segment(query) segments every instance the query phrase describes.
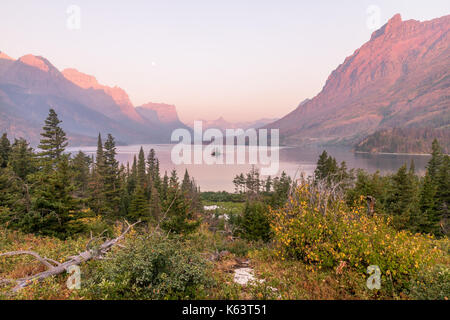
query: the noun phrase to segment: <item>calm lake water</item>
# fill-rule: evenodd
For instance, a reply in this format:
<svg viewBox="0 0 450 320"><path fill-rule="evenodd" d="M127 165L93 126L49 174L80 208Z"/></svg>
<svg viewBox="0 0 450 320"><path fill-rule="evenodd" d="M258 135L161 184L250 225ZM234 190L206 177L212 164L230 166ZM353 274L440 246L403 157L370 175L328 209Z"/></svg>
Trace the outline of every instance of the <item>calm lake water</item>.
<svg viewBox="0 0 450 320"><path fill-rule="evenodd" d="M162 175L166 169L169 173L173 168L177 170L179 177L183 176L185 169L188 169L190 175L195 178L202 191L234 191L233 179L237 174L248 172L251 167L250 164L216 165L174 165L171 159L171 151L174 145L166 145L159 144L155 145L143 145L146 156L151 148L155 149L157 157L160 161L160 166ZM378 170L383 173L395 172L399 168L405 163L409 163L414 160L417 172L422 175L431 156L420 155L368 154L354 153L348 149L343 148L327 147L326 151L340 162L345 161L349 168L361 168L373 173ZM282 147L279 151L279 175L283 170L292 177L299 176L302 172L310 176L315 170L317 159L324 148L290 147ZM117 146L117 159L122 163L133 162L133 157L138 154L141 145ZM69 148L69 152L73 154L80 150L88 154L95 154L96 150L95 146L91 147L79 147ZM246 148L248 160L248 153L256 152L256 150L251 148Z"/></svg>

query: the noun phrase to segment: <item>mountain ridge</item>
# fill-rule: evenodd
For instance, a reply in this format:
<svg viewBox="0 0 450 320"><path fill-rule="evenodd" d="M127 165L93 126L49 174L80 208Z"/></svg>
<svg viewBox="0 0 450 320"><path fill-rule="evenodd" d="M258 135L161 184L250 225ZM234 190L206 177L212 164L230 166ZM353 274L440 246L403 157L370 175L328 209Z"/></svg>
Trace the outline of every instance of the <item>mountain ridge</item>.
<svg viewBox="0 0 450 320"><path fill-rule="evenodd" d="M450 59L449 38L450 15L424 22L414 20L402 21L401 15L395 15L382 27L373 33L370 40L359 48L331 73L320 93L312 99L302 104L283 118L264 127L279 129L283 144L334 144L338 143L351 144L380 129L402 126L445 127L450 123L449 113L450 101L450 86L449 63Z"/></svg>
<svg viewBox="0 0 450 320"><path fill-rule="evenodd" d="M74 138L70 141L71 145L84 144L97 136L98 132L113 134L117 140L126 143L137 143L170 142L170 136L173 126L169 126L157 119L152 121L141 116L132 105L126 92L118 87L112 88L101 84L92 76L80 72L75 69L67 69L61 72L44 57L31 55L26 55L16 60L11 58L2 52L0 60L0 111L3 121L0 122L0 130L5 131L12 137L22 136L28 139L35 145L39 142L39 137L35 135L36 126L41 126L50 108L55 109L63 123L63 128ZM17 125L8 125L13 122Z"/></svg>

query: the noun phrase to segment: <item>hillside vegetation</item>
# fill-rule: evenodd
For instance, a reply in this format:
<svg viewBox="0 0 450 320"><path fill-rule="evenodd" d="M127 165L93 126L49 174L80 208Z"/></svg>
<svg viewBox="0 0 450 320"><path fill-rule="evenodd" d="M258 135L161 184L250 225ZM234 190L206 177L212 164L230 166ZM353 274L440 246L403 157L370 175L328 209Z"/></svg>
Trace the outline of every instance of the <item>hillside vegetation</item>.
<svg viewBox="0 0 450 320"><path fill-rule="evenodd" d="M367 137L354 146L354 150L358 152L381 153L405 153L428 154L432 153L431 145L434 139L439 140L444 153L449 154L450 152L450 129L445 129L415 128L393 128L379 131Z"/></svg>
<svg viewBox="0 0 450 320"><path fill-rule="evenodd" d="M403 166L394 174L383 176L359 170L348 170L345 163L339 164L324 151L320 157L313 177L302 177L295 181L283 172L280 176L262 179L255 167L234 177L235 193L200 193L188 172L180 182L176 172L160 175L157 155L151 149L146 158L142 148L132 165L120 166L115 158L114 138L110 134L104 144L99 136L97 154L95 160L81 153L74 156L65 153L66 139L55 111L51 109L42 132L40 152L33 151L23 139L11 143L4 134L0 141L0 299L380 299L448 299L450 292L449 220L450 186L450 157L443 154L437 140L432 143L432 154L425 177L416 176L413 163ZM255 279L244 285L235 282L234 273L243 266L253 271ZM81 274L68 274L69 266L80 266Z"/></svg>

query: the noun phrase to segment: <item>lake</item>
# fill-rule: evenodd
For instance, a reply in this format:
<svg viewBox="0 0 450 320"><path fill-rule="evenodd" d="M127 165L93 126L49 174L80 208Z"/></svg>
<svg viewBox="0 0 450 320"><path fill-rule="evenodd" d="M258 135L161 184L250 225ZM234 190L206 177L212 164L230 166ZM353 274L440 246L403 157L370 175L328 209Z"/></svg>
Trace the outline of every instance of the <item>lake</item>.
<svg viewBox="0 0 450 320"><path fill-rule="evenodd" d="M176 169L181 179L186 168L192 178L193 176L202 191L234 191L233 178L238 174L248 172L251 167L251 164L237 164L209 165L203 164L197 165L193 164L187 165L174 165L171 159L171 151L174 145L164 144L151 144L143 146L146 156L151 148L155 149L157 157L160 161L160 167L162 175L166 169L169 173L172 169ZM339 163L345 161L349 168L361 168L373 173L378 170L383 173L389 173L394 172L400 168L404 163L409 163L414 160L417 172L422 175L431 156L425 155L371 154L355 153L348 149L335 147L327 147L326 149L329 154L336 158ZM292 177L299 176L301 172L310 175L314 172L317 160L324 148L304 147L281 147L279 150L279 175L283 170ZM117 146L117 160L124 164L128 162L132 163L134 155L137 155L141 145ZM68 152L75 153L80 150L88 154L96 154L96 146L90 147L78 147L68 148ZM252 148L246 147L247 159L249 153L257 152Z"/></svg>

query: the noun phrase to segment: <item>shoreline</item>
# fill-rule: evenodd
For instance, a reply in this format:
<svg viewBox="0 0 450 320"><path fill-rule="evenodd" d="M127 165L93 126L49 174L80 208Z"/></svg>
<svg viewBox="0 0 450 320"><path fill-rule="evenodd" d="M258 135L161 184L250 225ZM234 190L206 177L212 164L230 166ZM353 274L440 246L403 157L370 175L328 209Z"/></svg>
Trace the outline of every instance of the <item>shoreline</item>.
<svg viewBox="0 0 450 320"><path fill-rule="evenodd" d="M381 155L401 155L418 156L431 156L431 154L427 153L399 153L381 152L371 152L357 151L353 151L354 153L361 154Z"/></svg>

